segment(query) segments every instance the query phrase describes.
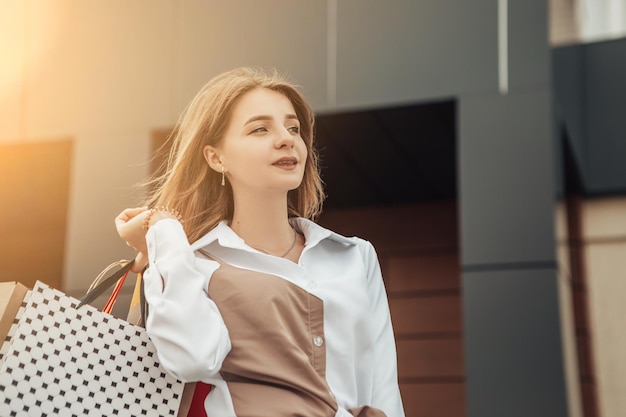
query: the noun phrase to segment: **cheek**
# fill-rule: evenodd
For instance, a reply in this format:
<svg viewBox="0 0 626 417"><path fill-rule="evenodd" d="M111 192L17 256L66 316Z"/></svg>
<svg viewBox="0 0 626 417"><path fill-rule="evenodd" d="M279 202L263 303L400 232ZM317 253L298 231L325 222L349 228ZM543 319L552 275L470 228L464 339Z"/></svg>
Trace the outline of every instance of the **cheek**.
<svg viewBox="0 0 626 417"><path fill-rule="evenodd" d="M251 148L249 145L247 146L244 144L236 144L230 146L228 150L227 156L227 162L232 169L240 169L245 168L258 163L260 155L259 151Z"/></svg>
<svg viewBox="0 0 626 417"><path fill-rule="evenodd" d="M298 142L299 152L299 153L304 161L305 160L308 158L308 153L306 145L303 139Z"/></svg>

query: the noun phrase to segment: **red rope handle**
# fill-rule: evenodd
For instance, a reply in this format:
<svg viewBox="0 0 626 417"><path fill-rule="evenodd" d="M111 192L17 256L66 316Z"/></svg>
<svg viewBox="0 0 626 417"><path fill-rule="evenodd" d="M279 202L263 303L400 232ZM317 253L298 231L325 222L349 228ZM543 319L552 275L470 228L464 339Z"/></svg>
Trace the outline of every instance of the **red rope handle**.
<svg viewBox="0 0 626 417"><path fill-rule="evenodd" d="M102 311L108 314L110 314L115 303L117 299L122 286L123 286L124 282L130 271L127 271L117 282L115 287L109 298Z"/></svg>

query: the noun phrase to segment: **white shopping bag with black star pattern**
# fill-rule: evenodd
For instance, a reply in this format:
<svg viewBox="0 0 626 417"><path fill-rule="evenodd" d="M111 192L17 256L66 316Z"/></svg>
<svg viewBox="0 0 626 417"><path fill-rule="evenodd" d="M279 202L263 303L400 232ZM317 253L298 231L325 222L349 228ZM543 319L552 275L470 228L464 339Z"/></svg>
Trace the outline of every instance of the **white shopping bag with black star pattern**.
<svg viewBox="0 0 626 417"><path fill-rule="evenodd" d="M38 281L25 299L6 341L0 348L0 417L59 416L177 416L184 384L166 372L158 362L155 349L144 329L85 305L77 309L79 301Z"/></svg>

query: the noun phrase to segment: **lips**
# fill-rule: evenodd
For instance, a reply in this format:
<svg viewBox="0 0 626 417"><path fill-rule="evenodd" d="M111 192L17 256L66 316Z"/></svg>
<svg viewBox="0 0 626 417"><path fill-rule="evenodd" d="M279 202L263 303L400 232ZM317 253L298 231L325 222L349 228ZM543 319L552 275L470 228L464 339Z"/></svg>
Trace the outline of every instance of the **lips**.
<svg viewBox="0 0 626 417"><path fill-rule="evenodd" d="M298 163L296 158L294 157L283 157L273 163L272 165L282 167L290 167L294 166Z"/></svg>

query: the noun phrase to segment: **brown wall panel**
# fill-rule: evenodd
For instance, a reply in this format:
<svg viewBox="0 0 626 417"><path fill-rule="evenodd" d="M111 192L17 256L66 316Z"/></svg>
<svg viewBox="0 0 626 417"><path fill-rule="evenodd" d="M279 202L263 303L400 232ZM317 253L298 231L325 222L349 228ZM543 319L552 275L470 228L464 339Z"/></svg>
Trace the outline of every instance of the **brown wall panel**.
<svg viewBox="0 0 626 417"><path fill-rule="evenodd" d="M590 347L591 345L591 341L589 335L579 333L576 336L578 358L579 374L582 381L589 380L593 378L594 374L592 363Z"/></svg>
<svg viewBox="0 0 626 417"><path fill-rule="evenodd" d="M581 381L581 388L583 401L583 405L584 417L595 417L600 416L598 409L596 387L595 383L587 381Z"/></svg>
<svg viewBox="0 0 626 417"><path fill-rule="evenodd" d="M350 236L356 235L371 241L375 246L380 255L390 252L406 252L414 255L414 251L447 248L454 248L458 246L457 235L458 231L456 213L456 207L455 203L432 203L412 204L394 207L380 207L326 211L321 215L319 220L320 224L342 234Z"/></svg>
<svg viewBox="0 0 626 417"><path fill-rule="evenodd" d="M37 280L44 282L56 288L61 288L61 284L63 269L64 253L65 229L61 230L25 231L1 232L0 245L0 252L3 266L0 275L0 281L18 281L31 289Z"/></svg>
<svg viewBox="0 0 626 417"><path fill-rule="evenodd" d="M588 329L588 319L589 315L587 305L587 292L582 289L574 289L572 293L574 305L574 313L576 330L580 332L586 332Z"/></svg>
<svg viewBox="0 0 626 417"><path fill-rule="evenodd" d="M72 151L72 142L68 140L36 143L23 143L0 146L0 227L0 259L2 263L2 271L0 277L2 281L16 280L31 288L36 280L40 280L54 287L62 289L62 284Z"/></svg>
<svg viewBox="0 0 626 417"><path fill-rule="evenodd" d="M407 417L462 417L466 415L466 401L464 388L463 343L461 328L460 273L457 234L457 215L455 202L325 211L319 220L320 224L348 236L355 235L371 241L377 250L388 294L397 345L399 378Z"/></svg>
<svg viewBox="0 0 626 417"><path fill-rule="evenodd" d="M462 383L447 383L441 384L437 383L423 384L420 383L416 384L409 383L400 385L402 396L407 417L462 417L466 415L465 403L466 403L465 385Z"/></svg>
<svg viewBox="0 0 626 417"><path fill-rule="evenodd" d="M583 219L583 214L585 201L582 196L575 194L568 194L566 201L567 245L569 262L567 266L571 273L572 296L573 300L578 361L578 368L584 417L595 417L601 414L599 409L598 390L592 343L593 331L590 325L589 298L587 268L587 245L589 241L585 239Z"/></svg>
<svg viewBox="0 0 626 417"><path fill-rule="evenodd" d="M390 298L390 307L394 330L397 336L406 335L412 335L418 333L438 333L461 332L462 327L461 322L461 308L459 295L453 296L444 296L409 298Z"/></svg>
<svg viewBox="0 0 626 417"><path fill-rule="evenodd" d="M401 365L398 370L400 379L413 378L446 377L452 377L463 378L465 373L463 362L463 346L461 338L451 338L436 340L429 339L423 340L398 340L397 345L398 361Z"/></svg>
<svg viewBox="0 0 626 417"><path fill-rule="evenodd" d="M448 290L458 290L460 285L459 280L460 272L459 261L457 252L448 252L446 253L424 254L419 254L411 256L391 256L386 259L383 272L386 279L388 293L389 292Z"/></svg>

